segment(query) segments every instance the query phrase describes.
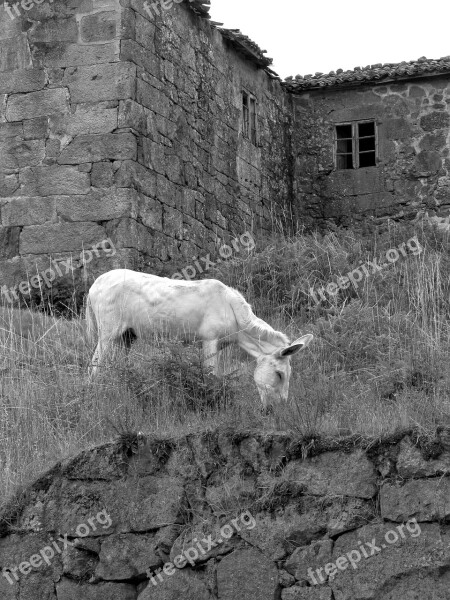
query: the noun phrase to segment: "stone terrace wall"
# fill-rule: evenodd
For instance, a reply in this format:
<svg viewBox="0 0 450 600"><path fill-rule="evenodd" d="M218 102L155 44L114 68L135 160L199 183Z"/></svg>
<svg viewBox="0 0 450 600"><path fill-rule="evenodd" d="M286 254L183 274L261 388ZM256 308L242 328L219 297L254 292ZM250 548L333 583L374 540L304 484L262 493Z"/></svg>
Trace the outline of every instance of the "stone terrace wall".
<svg viewBox="0 0 450 600"><path fill-rule="evenodd" d="M155 440L129 435L120 442L85 451L73 460L62 462L12 501L1 515L0 536L1 600L76 600L195 600L393 600L411 598L447 599L450 580L450 502L450 444L448 427L430 440L420 439L414 431L379 441L358 438L294 440L283 434L217 431L175 439ZM166 565L160 581L156 572L189 548L193 564L179 570ZM45 564L41 552L54 540L58 548ZM203 549L194 558L197 541Z"/></svg>
<svg viewBox="0 0 450 600"><path fill-rule="evenodd" d="M266 229L289 208L290 193L288 152L289 110L280 84L248 62L212 27L183 4L152 18L143 9L142 0L49 0L25 10L19 5L21 15L12 20L0 5L0 275L2 285L11 286L49 266L49 254L57 261L110 237L118 250L114 258L102 256L91 263L92 274L122 266L171 273L170 261L176 257L190 265L193 255L214 249L214 242L249 229ZM260 146L254 147L240 136L241 86L258 96ZM78 271L83 266L75 260Z"/></svg>
<svg viewBox="0 0 450 600"><path fill-rule="evenodd" d="M336 223L346 225L353 220L365 220L368 216L398 218L415 215L419 210L448 212L450 205L450 84L448 76L439 76L385 84L367 84L350 90L345 87L306 92L294 97L295 113L295 126L293 144L295 156L294 194L297 213L300 219L323 224ZM340 122L375 119L378 125L380 162L376 167L342 170L334 170L333 146L334 125Z"/></svg>

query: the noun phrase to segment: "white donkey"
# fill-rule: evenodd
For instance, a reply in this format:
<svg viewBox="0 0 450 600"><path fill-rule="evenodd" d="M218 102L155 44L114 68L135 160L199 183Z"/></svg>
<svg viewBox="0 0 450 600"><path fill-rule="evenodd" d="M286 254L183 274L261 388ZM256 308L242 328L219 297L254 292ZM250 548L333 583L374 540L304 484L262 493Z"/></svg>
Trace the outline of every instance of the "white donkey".
<svg viewBox="0 0 450 600"><path fill-rule="evenodd" d="M124 269L116 269L101 275L90 288L87 301L86 314L88 332L92 335L95 321L97 325L98 343L92 359L91 375L94 375L107 349L113 344L129 348L133 340L153 331L163 331L171 335L188 339L201 338L205 363L213 368L213 373L218 374L218 351L221 340L235 342L256 360L254 379L264 407L279 399L287 400L291 372L290 357L307 346L313 338L312 334L307 334L290 343L287 337L254 315L250 306L239 292L214 279L193 281L175 280Z"/></svg>

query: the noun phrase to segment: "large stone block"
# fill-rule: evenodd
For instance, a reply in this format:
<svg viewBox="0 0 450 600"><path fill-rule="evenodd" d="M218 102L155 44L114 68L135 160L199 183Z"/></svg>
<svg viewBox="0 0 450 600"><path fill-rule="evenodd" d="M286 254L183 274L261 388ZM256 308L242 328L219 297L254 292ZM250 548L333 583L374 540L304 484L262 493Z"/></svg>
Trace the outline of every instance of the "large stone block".
<svg viewBox="0 0 450 600"><path fill-rule="evenodd" d="M62 136L68 135L73 137L84 134L106 134L113 131L117 128L118 118L118 109L114 107L110 108L107 103L93 104L81 104L76 106L74 111L69 114L51 116L49 120L51 132Z"/></svg>
<svg viewBox="0 0 450 600"><path fill-rule="evenodd" d="M45 73L43 69L24 69L13 71L15 72L0 73L0 93L10 94L31 92L40 90L44 87L46 79Z"/></svg>
<svg viewBox="0 0 450 600"><path fill-rule="evenodd" d="M171 102L167 96L160 90L141 79L137 79L136 100L138 103L166 118L169 118L171 111Z"/></svg>
<svg viewBox="0 0 450 600"><path fill-rule="evenodd" d="M11 287L21 282L24 277L24 262L22 257L18 256L18 246L11 259L1 256L1 248L4 242L2 238L0 238L0 273L2 284L0 287L0 298L3 302L6 299L9 303L13 302L13 298L10 294L8 299L2 291L2 286ZM18 229L17 240L20 232L18 227Z"/></svg>
<svg viewBox="0 0 450 600"><path fill-rule="evenodd" d="M95 569L98 563L98 556L100 549L100 544L95 540L92 541L86 538L83 538L83 548L77 548L72 546L62 552L63 572L65 575L69 575L71 579L80 580L88 580L94 576Z"/></svg>
<svg viewBox="0 0 450 600"><path fill-rule="evenodd" d="M45 116L57 113L67 112L69 108L67 90L60 88L51 89L33 92L26 94L14 94L8 97L6 112L6 118L10 121L18 121L24 119L32 119L41 116Z"/></svg>
<svg viewBox="0 0 450 600"><path fill-rule="evenodd" d="M178 237L180 240L183 227L183 216L181 212L176 209L172 208L168 206L164 205L163 208L163 224L164 232L166 235Z"/></svg>
<svg viewBox="0 0 450 600"><path fill-rule="evenodd" d="M135 39L136 19L137 14L130 8L122 6L120 20L118 36L121 40L126 39Z"/></svg>
<svg viewBox="0 0 450 600"><path fill-rule="evenodd" d="M91 172L91 186L99 188L110 188L113 184L113 166L111 162L101 162L93 164Z"/></svg>
<svg viewBox="0 0 450 600"><path fill-rule="evenodd" d="M76 582L67 578L64 578L56 584L57 600L89 600L136 600L137 596L137 592L135 586L123 583L101 583L94 585Z"/></svg>
<svg viewBox="0 0 450 600"><path fill-rule="evenodd" d="M76 18L74 15L66 18L62 18L58 15L48 19L44 19L35 24L35 25L29 32L29 39L32 43L41 41L49 43L50 42L76 42L78 39L78 28Z"/></svg>
<svg viewBox="0 0 450 600"><path fill-rule="evenodd" d="M408 481L402 486L387 484L383 485L380 491L380 498L381 514L383 518L398 522L405 521L413 517L420 521L431 521L441 519L447 519L450 515L450 481L448 477L428 479L420 479Z"/></svg>
<svg viewBox="0 0 450 600"><path fill-rule="evenodd" d="M239 535L253 546L257 547L275 560L283 558L300 546L304 546L328 533L329 536L335 536L363 525L373 517L373 511L368 501L357 498L333 498L323 499L316 496L304 496L294 505L290 505L282 509L278 508L275 516L263 513L257 515L258 526L250 530L243 529Z"/></svg>
<svg viewBox="0 0 450 600"><path fill-rule="evenodd" d="M62 569L60 558L56 550L52 559L48 564L41 559L40 561L34 561L37 566L28 565L29 571L28 575L24 575L17 567L24 562L29 562L31 556L38 555L42 549L50 545L49 534L37 533L29 533L26 538L22 535L13 534L2 538L0 544L0 569L6 569L9 574L9 579L3 575L0 579L5 582L8 581L7 585L17 593L19 588L26 587L27 582L35 577L42 580L33 582L36 583L46 584L41 578L45 578L51 581L53 577L57 578L61 575ZM27 600L32 600L37 597L30 594L26 596ZM63 544L57 547L62 550ZM25 597L17 595L13 598ZM36 585L35 590L36 594L38 590ZM9 583L12 579L13 584ZM5 596L1 596L2 600ZM57 544L57 537L55 541ZM0 590L2 590L1 583ZM12 570L16 567L15 571Z"/></svg>
<svg viewBox="0 0 450 600"><path fill-rule="evenodd" d="M119 110L118 127L125 128L132 128L143 135L147 135L147 120L149 115L151 114L149 110L144 107L133 100L129 99L128 100L120 101Z"/></svg>
<svg viewBox="0 0 450 600"><path fill-rule="evenodd" d="M23 122L23 135L24 139L43 139L48 137L48 127L49 117L45 116L41 116L36 118L30 119Z"/></svg>
<svg viewBox="0 0 450 600"><path fill-rule="evenodd" d="M18 226L37 225L56 220L55 202L54 198L27 197L25 198L8 198L3 202L0 203L1 209L1 224L4 226Z"/></svg>
<svg viewBox="0 0 450 600"><path fill-rule="evenodd" d="M13 195L19 187L19 178L18 174L14 174L8 175L0 172L0 198L4 197L8 197Z"/></svg>
<svg viewBox="0 0 450 600"><path fill-rule="evenodd" d="M157 551L161 535L154 534L120 534L108 536L101 544L100 560L95 572L96 576L104 580L126 580L138 576L145 576L147 570L156 568L163 565L163 561Z"/></svg>
<svg viewBox="0 0 450 600"><path fill-rule="evenodd" d="M433 131L437 129L447 129L450 125L450 114L446 112L439 111L435 111L423 116L420 120L420 124L421 128L425 131Z"/></svg>
<svg viewBox="0 0 450 600"><path fill-rule="evenodd" d="M315 585L318 582L312 581L310 573L318 568L322 567L331 560L333 543L330 539L317 541L308 546L297 548L283 566L287 572L295 576L296 579L301 582ZM323 582L328 577L324 577Z"/></svg>
<svg viewBox="0 0 450 600"><path fill-rule="evenodd" d="M425 460L417 447L412 444L410 438L406 437L400 442L400 451L398 456L396 465L398 474L404 479L413 478L430 477L438 475L450 474L450 452L446 451L440 457L436 459Z"/></svg>
<svg viewBox="0 0 450 600"><path fill-rule="evenodd" d="M412 170L413 175L417 177L428 177L433 175L437 173L442 166L442 160L440 152L434 151L429 151L423 150L416 156Z"/></svg>
<svg viewBox="0 0 450 600"><path fill-rule="evenodd" d="M446 146L446 142L447 132L440 131L433 134L429 133L425 135L421 140L419 146L421 150L425 150L440 151Z"/></svg>
<svg viewBox="0 0 450 600"><path fill-rule="evenodd" d="M166 171L166 164L168 159L165 154L164 146L162 144L154 142L147 138L143 138L143 161L151 169L158 173L158 174L165 175Z"/></svg>
<svg viewBox="0 0 450 600"><path fill-rule="evenodd" d="M84 45L76 44L68 44L63 42L55 43L37 42L33 44L33 55L35 63L43 67L71 67L95 65L103 63L112 63L119 60L120 48L120 41L118 40L105 44Z"/></svg>
<svg viewBox="0 0 450 600"><path fill-rule="evenodd" d="M222 559L217 566L217 589L220 600L235 600L239 598L247 600L274 600L278 585L278 574L274 563L253 547L248 549L236 550Z"/></svg>
<svg viewBox="0 0 450 600"><path fill-rule="evenodd" d="M121 43L121 60L126 61L134 62L148 73L158 79L161 79L161 61L157 53L153 51L146 46L142 46L132 39L124 39Z"/></svg>
<svg viewBox="0 0 450 600"><path fill-rule="evenodd" d="M12 18L8 12L4 3L0 4L0 40L4 40L8 39L13 38L22 34L22 22L18 19Z"/></svg>
<svg viewBox="0 0 450 600"><path fill-rule="evenodd" d="M411 527L411 532L405 527L402 536L392 524L367 525L357 531L342 535L336 542L330 564L340 559L340 568L329 568L330 583L336 600L355 600L356 598L393 600L407 598L446 598L445 586L449 584L450 549L437 524L423 525L418 529ZM351 556L353 563L348 562Z"/></svg>
<svg viewBox="0 0 450 600"><path fill-rule="evenodd" d="M20 70L32 68L32 59L26 33L22 33L14 37L7 39L3 39L0 48L0 72Z"/></svg>
<svg viewBox="0 0 450 600"><path fill-rule="evenodd" d="M45 196L71 194L86 194L90 189L90 177L89 173L80 172L76 167L55 165L55 166L27 168L21 171L19 179L21 187L20 190L20 195L27 196Z"/></svg>
<svg viewBox="0 0 450 600"><path fill-rule="evenodd" d="M117 21L119 18L119 14L115 11L103 11L82 17L80 24L80 32L81 40L88 43L113 40L116 36L117 26Z"/></svg>
<svg viewBox="0 0 450 600"><path fill-rule="evenodd" d="M23 137L23 122L14 122L10 123L6 122L2 122L0 125L0 140L4 143L6 139L19 137L19 138Z"/></svg>
<svg viewBox="0 0 450 600"><path fill-rule="evenodd" d="M139 215L140 219L145 226L158 231L162 232L163 228L162 222L163 208L161 203L157 200L144 195L145 194L139 194Z"/></svg>
<svg viewBox="0 0 450 600"><path fill-rule="evenodd" d="M87 519L106 508L112 522L111 528L105 529L98 529L90 536L105 536L112 533L145 532L171 524L182 523L183 486L181 480L168 477L162 478L149 476L138 478L130 477L110 482L64 481L55 483L56 488L49 489L43 513L44 528L52 531L56 530L74 537L79 524L87 523ZM83 506L76 504L79 497L84 497ZM42 509L37 508L42 514Z"/></svg>
<svg viewBox="0 0 450 600"><path fill-rule="evenodd" d="M115 174L115 184L119 187L132 187L143 193L147 197L156 197L156 176L154 172L147 167L135 161L127 161L122 162Z"/></svg>
<svg viewBox="0 0 450 600"><path fill-rule="evenodd" d="M17 586L8 582L6 578L2 577L0 579L0 597L4 600L17 600Z"/></svg>
<svg viewBox="0 0 450 600"><path fill-rule="evenodd" d="M8 259L13 258L19 254L19 243L20 227L0 227L0 259Z"/></svg>
<svg viewBox="0 0 450 600"><path fill-rule="evenodd" d="M180 211L184 211L183 200L183 189L168 179L163 175L158 174L156 178L157 186L156 194L158 199L163 203L174 208L176 208Z"/></svg>
<svg viewBox="0 0 450 600"><path fill-rule="evenodd" d="M156 24L147 18L149 15L146 15L147 19L137 12L136 11L135 22L135 31L136 41L142 46L152 49L154 49L154 44L156 29Z"/></svg>
<svg viewBox="0 0 450 600"><path fill-rule="evenodd" d="M42 600L57 600L54 582L49 576L45 576L41 573L33 573L28 575L20 585L20 591L19 596L20 600L34 600L39 597Z"/></svg>
<svg viewBox="0 0 450 600"><path fill-rule="evenodd" d="M214 600L216 597L211 595L204 582L199 579L196 575L190 572L175 570L175 572L169 576L164 573L160 574L161 580L158 575L151 579L144 591L138 595L138 600L176 600L185 599L206 600ZM234 600L238 600L236 596Z"/></svg>
<svg viewBox="0 0 450 600"><path fill-rule="evenodd" d="M350 454L342 452L327 452L311 458L291 461L284 470L282 478L305 486L307 493L315 495L343 495L370 499L376 494L376 475L374 467L362 450L359 450Z"/></svg>
<svg viewBox="0 0 450 600"><path fill-rule="evenodd" d="M95 102L110 100L117 100L129 98L134 98L135 90L136 66L130 63L124 62L103 65L85 66L66 69L64 76L63 83L70 89L70 96L72 103Z"/></svg>
<svg viewBox="0 0 450 600"><path fill-rule="evenodd" d="M42 163L45 156L46 147L45 140L34 140L26 141L22 138L18 136L17 137L0 140L0 169L19 169L28 166L36 166Z"/></svg>
<svg viewBox="0 0 450 600"><path fill-rule="evenodd" d="M124 452L119 448L115 447L111 448L108 444L83 451L74 458L70 459L63 464L64 476L69 479L82 480L93 480L91 479L106 480L118 479L126 474L127 465L124 459ZM98 252L103 253L103 248L100 244ZM104 248L109 248L107 243Z"/></svg>
<svg viewBox="0 0 450 600"><path fill-rule="evenodd" d="M56 198L56 213L64 221L107 221L123 217L129 217L137 219L138 213L138 196L136 190L119 189L104 193L97 192L89 194L85 196L62 196Z"/></svg>
<svg viewBox="0 0 450 600"><path fill-rule="evenodd" d="M180 534L174 541L170 551L170 561L174 562L177 556L181 555L192 547L198 555L194 562L199 565L207 562L212 558L216 558L228 553L235 548L236 543L235 538L227 540L221 539L219 520L205 519L202 523L189 527ZM208 544L212 547L208 549ZM189 563L186 562L185 566ZM196 545L197 541L199 545Z"/></svg>
<svg viewBox="0 0 450 600"><path fill-rule="evenodd" d="M153 250L155 234L146 227L134 219L128 218L122 218L109 221L106 225L106 230L108 234L113 240L117 247L122 248L134 248L144 252L149 253Z"/></svg>
<svg viewBox="0 0 450 600"><path fill-rule="evenodd" d="M76 223L61 223L46 225L27 226L22 229L20 236L20 254L42 254L78 251L100 242L106 238L105 230L97 224L89 222L78 222Z"/></svg>
<svg viewBox="0 0 450 600"><path fill-rule="evenodd" d="M63 151L58 160L58 164L79 164L87 162L97 162L105 159L114 160L135 160L137 156L137 139L132 133L123 133L121 134L87 135L77 136Z"/></svg>

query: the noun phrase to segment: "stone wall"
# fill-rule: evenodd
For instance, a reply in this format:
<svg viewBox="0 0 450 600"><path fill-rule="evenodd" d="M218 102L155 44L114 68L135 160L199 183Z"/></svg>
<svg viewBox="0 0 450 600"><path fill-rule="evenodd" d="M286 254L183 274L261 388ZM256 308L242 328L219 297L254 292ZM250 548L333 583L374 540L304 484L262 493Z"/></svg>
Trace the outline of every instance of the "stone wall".
<svg viewBox="0 0 450 600"><path fill-rule="evenodd" d="M448 76L431 76L397 82L364 84L351 88L344 86L329 89L305 91L294 97L295 123L293 145L295 158L294 194L297 216L300 220L324 225L334 223L346 225L355 219L360 221L372 217L399 218L416 215L419 210L445 212L450 209L450 84ZM355 169L335 170L333 153L335 125L340 123L371 119L377 122L379 161L377 166Z"/></svg>
<svg viewBox="0 0 450 600"><path fill-rule="evenodd" d="M448 428L439 430L434 439L423 439L414 430L380 440L355 438L295 440L285 435L221 430L174 439L148 439L141 435L126 435L118 442L87 450L72 460L62 462L11 501L0 516L0 593L3 600L76 600L179 600L333 600L429 598L446 600L450 578L449 500L450 446ZM178 557L185 551L184 566Z"/></svg>
<svg viewBox="0 0 450 600"><path fill-rule="evenodd" d="M290 123L289 101L279 82L245 58L207 20L196 15L185 2L151 17L140 0L83 0L34 2L26 0L27 11L20 3L13 20L0 6L0 280L8 287L48 267L50 254L57 261L110 237L118 252L112 257L101 257L90 264L91 274L121 266L171 274L171 261L177 258L187 264L201 252L214 251L217 241L250 229L270 230L274 222L289 216L291 187L288 134ZM242 88L258 98L258 146L252 144L241 135ZM83 267L80 260L73 260L78 273Z"/></svg>

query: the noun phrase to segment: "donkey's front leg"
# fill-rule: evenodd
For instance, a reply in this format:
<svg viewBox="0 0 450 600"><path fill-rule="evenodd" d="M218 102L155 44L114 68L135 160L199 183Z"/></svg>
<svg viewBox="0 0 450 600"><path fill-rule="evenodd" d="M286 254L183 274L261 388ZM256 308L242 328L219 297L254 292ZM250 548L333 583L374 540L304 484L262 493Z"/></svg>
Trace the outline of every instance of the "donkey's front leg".
<svg viewBox="0 0 450 600"><path fill-rule="evenodd" d="M203 349L204 363L206 367L212 367L214 376L219 376L218 369L219 365L218 356L218 340L213 340L211 341L203 341Z"/></svg>

